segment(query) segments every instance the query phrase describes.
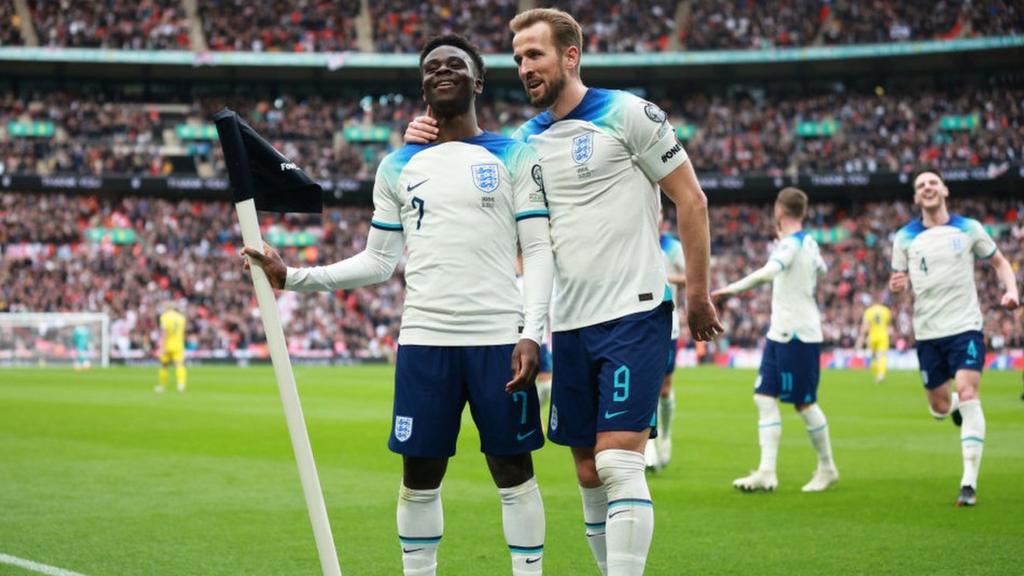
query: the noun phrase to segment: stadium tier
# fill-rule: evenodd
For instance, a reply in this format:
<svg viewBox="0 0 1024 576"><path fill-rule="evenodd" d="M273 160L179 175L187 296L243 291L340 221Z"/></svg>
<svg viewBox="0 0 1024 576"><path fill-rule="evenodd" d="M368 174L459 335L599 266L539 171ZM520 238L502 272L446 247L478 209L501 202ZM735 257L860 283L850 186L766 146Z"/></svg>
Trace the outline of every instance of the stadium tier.
<svg viewBox="0 0 1024 576"><path fill-rule="evenodd" d="M226 203L133 198L119 200L93 196L7 194L0 195L0 217L6 224L0 232L0 312L44 312L105 311L111 315L112 358L128 360L151 358L160 337L156 325L159 305L169 299L186 299L191 323L188 342L194 358L265 357L265 343L248 277L243 275L236 256L241 242L232 205ZM886 290L893 234L912 217L912 207L904 201L887 203L813 203L809 220L812 233L822 245L830 270L819 286L825 340L828 347L852 348L864 308ZM282 293L281 306L291 352L301 358L347 361L388 358L397 338L405 285L400 272L385 284L330 294ZM369 227L370 209L334 207L321 218L313 216L265 217L265 238L281 248L291 265L327 264L362 251ZM774 234L769 205L729 204L712 206L712 285L721 286L759 265ZM967 198L952 201L955 211L983 221L1008 258L1019 268L1024 261L1024 203L1021 199ZM721 308L726 331L717 348L755 348L769 326L769 290L762 290L743 298L732 298ZM1024 347L1024 334L1013 314L997 308L999 284L990 268L978 271L978 284L986 316L985 333L991 350ZM896 342L902 350L913 346L909 299L884 297L894 308Z"/></svg>
<svg viewBox="0 0 1024 576"><path fill-rule="evenodd" d="M1024 30L1024 12L1018 2L998 0L971 2L916 0L858 2L853 0L776 0L765 2L740 2L720 0L572 0L561 2L522 0L483 0L472 2L422 2L402 0L382 3L353 0L305 0L301 2L246 2L239 0L192 2L185 0L119 0L87 1L13 0L0 9L0 45L179 50L317 52L349 51L415 53L429 36L472 29L482 50L489 53L511 52L507 23L516 12L531 7L558 7L574 13L584 28L587 52L602 53L746 49L896 42L1021 34Z"/></svg>
<svg viewBox="0 0 1024 576"><path fill-rule="evenodd" d="M225 104L237 110L289 157L318 179L371 179L382 156L399 143L406 124L424 108L416 92L369 92L360 96L334 97L292 92L261 98L224 93L206 93L190 98L132 97L112 91L24 89L0 92L0 130L8 136L0 141L0 171L5 174L107 176L226 176L210 117ZM732 177L789 177L806 174L895 174L911 172L915 165L928 164L944 169L974 170L998 176L1021 164L1024 147L1024 90L1013 86L980 86L973 90L925 89L895 93L864 93L843 89L810 95L770 93L747 86L729 93L668 94L655 101L667 111L699 174ZM533 108L513 98L486 100L479 105L480 124L487 130L508 133L531 116Z"/></svg>

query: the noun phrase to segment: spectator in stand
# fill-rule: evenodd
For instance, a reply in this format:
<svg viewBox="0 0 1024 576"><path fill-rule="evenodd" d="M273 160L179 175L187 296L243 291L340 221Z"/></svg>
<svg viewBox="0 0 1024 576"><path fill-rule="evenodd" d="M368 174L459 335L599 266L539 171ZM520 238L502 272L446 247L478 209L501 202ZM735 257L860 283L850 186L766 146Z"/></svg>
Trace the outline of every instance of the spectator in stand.
<svg viewBox="0 0 1024 576"><path fill-rule="evenodd" d="M106 311L118 328L115 354L152 352L158 339L157 308L164 299L187 298L191 345L198 355L239 350L261 345L263 336L248 278L238 270L236 252L241 242L232 206L228 203L132 198L120 200L84 196L0 194L0 289L0 311ZM822 306L825 346L851 348L855 343L863 310L888 277L893 231L912 216L909 199L894 202L853 204L812 203L806 226L826 247L829 272L819 283L818 296ZM289 294L281 302L293 354L318 354L341 359L387 355L397 335L403 300L402 274L382 285L332 294ZM712 282L721 284L764 259L764 250L773 237L770 206L747 204L711 206ZM329 208L322 217L287 215L273 233L306 230L319 238L317 246L284 248L285 258L310 264L332 262L363 251L370 208ZM1023 201L1019 199L956 198L951 209L985 223L1024 281ZM720 313L730 345L751 348L759 346L769 321L769 292L764 289L730 301ZM986 323L984 333L1004 348L1024 348L1024 331L1013 315L991 305L1000 295L998 280L989 268L978 269L979 296ZM896 340L912 346L909 299L892 300ZM135 243L90 242L85 236L89 228L129 228L138 236Z"/></svg>
<svg viewBox="0 0 1024 576"><path fill-rule="evenodd" d="M730 96L694 93L681 100L666 98L656 102L673 117L674 125L690 130L683 136L701 174L786 176L801 173L865 173L908 172L921 163L948 168L985 168L997 173L1024 159L1024 89L996 86L956 92L926 90L912 94L862 94L841 92L795 97L770 93L754 96L742 93ZM277 97L207 95L180 103L179 113L103 93L54 92L18 94L0 91L0 123L36 121L53 122L54 138L8 138L0 140L0 163L5 173L71 174L90 175L117 174L149 175L192 174L208 163L213 174L225 174L219 148L207 140L190 143L164 139L180 124L203 124L225 104L237 110L285 154L317 178L369 178L421 104L416 94L389 94L357 98L288 95ZM483 128L494 131L523 122L531 113L529 107L517 102L481 101L477 113ZM347 141L345 129L380 127L391 130L389 142ZM833 135L799 136L797 124L834 122L837 128ZM945 116L968 122L960 131L941 127Z"/></svg>

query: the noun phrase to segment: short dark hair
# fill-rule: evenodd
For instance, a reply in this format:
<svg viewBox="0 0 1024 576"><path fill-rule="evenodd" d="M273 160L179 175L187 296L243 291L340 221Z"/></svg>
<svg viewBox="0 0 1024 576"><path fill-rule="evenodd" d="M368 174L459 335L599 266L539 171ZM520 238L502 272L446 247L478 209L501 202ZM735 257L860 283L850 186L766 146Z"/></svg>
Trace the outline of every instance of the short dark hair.
<svg viewBox="0 0 1024 576"><path fill-rule="evenodd" d="M428 41L421 51L419 58L419 64L421 68L428 54L440 46L451 46L465 51L470 57L476 69L477 78L482 80L486 71L483 59L480 54L478 49L465 38L459 35L451 34L434 37Z"/></svg>
<svg viewBox="0 0 1024 576"><path fill-rule="evenodd" d="M783 211L792 218L803 219L807 212L808 200L806 193L799 189L794 187L786 187L779 192L776 200L776 204L782 207Z"/></svg>
<svg viewBox="0 0 1024 576"><path fill-rule="evenodd" d="M921 174L928 173L932 173L938 176L941 182L945 185L945 180L943 175L940 170L934 167L930 166L921 166L915 170L912 176L911 181L911 185L913 186L917 179Z"/></svg>
<svg viewBox="0 0 1024 576"><path fill-rule="evenodd" d="M566 12L555 8L534 8L518 14L510 21L509 26L514 34L539 22L545 22L550 27L552 38L557 49L560 54L570 47L574 46L582 52L583 46L582 27L573 17Z"/></svg>

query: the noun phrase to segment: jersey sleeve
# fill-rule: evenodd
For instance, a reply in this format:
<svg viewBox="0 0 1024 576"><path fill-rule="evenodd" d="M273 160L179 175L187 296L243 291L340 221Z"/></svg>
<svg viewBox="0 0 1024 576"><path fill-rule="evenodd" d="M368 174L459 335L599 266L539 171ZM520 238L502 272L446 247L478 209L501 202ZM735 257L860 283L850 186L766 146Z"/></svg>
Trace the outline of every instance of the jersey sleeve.
<svg viewBox="0 0 1024 576"><path fill-rule="evenodd" d="M511 179L516 221L533 218L548 218L549 214L542 170L539 159L534 151L527 145L517 144L508 164Z"/></svg>
<svg viewBox="0 0 1024 576"><path fill-rule="evenodd" d="M783 270L787 269L792 263L800 249L800 241L792 237L787 237L780 241L773 250L768 261L773 261L779 264Z"/></svg>
<svg viewBox="0 0 1024 576"><path fill-rule="evenodd" d="M974 255L978 259L988 259L995 255L997 251L997 245L993 239L984 228L982 224L975 220L971 220L967 231L971 244L971 249Z"/></svg>
<svg viewBox="0 0 1024 576"><path fill-rule="evenodd" d="M385 158L378 167L375 179L373 193L374 212L371 221L371 226L381 230L401 232L403 230L400 211L401 203L396 193L397 175L391 175L389 158Z"/></svg>
<svg viewBox="0 0 1024 576"><path fill-rule="evenodd" d="M892 248L891 268L895 272L908 272L908 262L907 243L902 230L896 234L893 241Z"/></svg>
<svg viewBox="0 0 1024 576"><path fill-rule="evenodd" d="M631 95L625 95L620 103L622 123L621 134L640 168L652 182L658 182L688 160L688 155L677 138L674 129L668 120L666 113L655 104Z"/></svg>

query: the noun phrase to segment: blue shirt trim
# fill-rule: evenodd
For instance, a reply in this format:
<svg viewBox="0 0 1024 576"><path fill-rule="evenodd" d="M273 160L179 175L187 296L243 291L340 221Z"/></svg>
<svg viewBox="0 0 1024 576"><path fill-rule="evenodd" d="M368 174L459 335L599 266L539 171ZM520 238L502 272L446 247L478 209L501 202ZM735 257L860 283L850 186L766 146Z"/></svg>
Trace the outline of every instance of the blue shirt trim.
<svg viewBox="0 0 1024 576"><path fill-rule="evenodd" d="M536 218L540 217L547 218L549 217L549 210L533 210L517 213L515 216L516 221L519 221L532 218Z"/></svg>
<svg viewBox="0 0 1024 576"><path fill-rule="evenodd" d="M564 117L558 120L579 120L593 122L607 114L615 98L615 91L589 87L580 103ZM542 133L557 122L548 111L544 111L528 121L520 127L521 137L524 142L531 136Z"/></svg>
<svg viewBox="0 0 1024 576"><path fill-rule="evenodd" d="M386 223L374 220L371 220L371 227L383 230L390 231L402 231L404 227L400 224L394 224Z"/></svg>

